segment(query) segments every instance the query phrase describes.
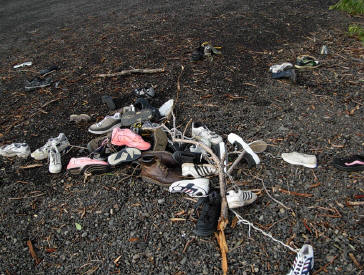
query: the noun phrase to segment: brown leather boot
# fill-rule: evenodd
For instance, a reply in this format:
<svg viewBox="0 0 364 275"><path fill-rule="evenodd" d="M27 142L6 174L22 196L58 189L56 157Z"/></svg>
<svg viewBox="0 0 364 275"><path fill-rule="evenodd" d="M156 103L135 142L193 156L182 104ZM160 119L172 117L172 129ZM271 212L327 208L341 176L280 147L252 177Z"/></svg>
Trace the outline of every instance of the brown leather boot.
<svg viewBox="0 0 364 275"><path fill-rule="evenodd" d="M141 176L144 181L150 183L157 184L164 187L168 187L174 182L178 181L182 179L181 170L179 169L168 168L163 164L162 164L160 159L154 156L144 157L139 160L141 164Z"/></svg>
<svg viewBox="0 0 364 275"><path fill-rule="evenodd" d="M154 156L160 159L161 163L168 167L169 168L176 168L181 166L173 157L171 153L166 151L143 151L141 157L141 163L143 162L143 158L149 159Z"/></svg>

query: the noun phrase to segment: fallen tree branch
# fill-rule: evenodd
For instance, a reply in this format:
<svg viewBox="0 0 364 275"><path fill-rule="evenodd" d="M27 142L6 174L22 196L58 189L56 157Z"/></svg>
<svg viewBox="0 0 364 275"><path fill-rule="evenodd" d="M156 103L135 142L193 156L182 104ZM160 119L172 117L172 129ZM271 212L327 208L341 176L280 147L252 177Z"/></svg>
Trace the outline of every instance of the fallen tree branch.
<svg viewBox="0 0 364 275"><path fill-rule="evenodd" d="M165 72L165 69L163 68L158 68L156 69L138 69L124 70L120 72L105 74L98 74L94 77L100 77L105 78L118 76L122 76L134 74L151 74L156 73Z"/></svg>

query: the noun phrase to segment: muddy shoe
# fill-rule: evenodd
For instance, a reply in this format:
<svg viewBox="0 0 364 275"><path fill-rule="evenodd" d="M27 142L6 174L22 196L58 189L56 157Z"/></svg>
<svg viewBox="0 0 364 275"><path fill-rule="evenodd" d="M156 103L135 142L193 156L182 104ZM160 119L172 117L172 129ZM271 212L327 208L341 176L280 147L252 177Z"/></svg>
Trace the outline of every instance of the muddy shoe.
<svg viewBox="0 0 364 275"><path fill-rule="evenodd" d="M124 113L121 118L121 126L127 127L138 122L141 122L139 123L149 120L151 120L153 116L153 113L151 109L143 109L142 111L136 112L131 111L127 112Z"/></svg>
<svg viewBox="0 0 364 275"><path fill-rule="evenodd" d="M348 157L342 158L338 158L334 159L333 164L337 169L345 171L364 171L364 156L358 155L353 155Z"/></svg>
<svg viewBox="0 0 364 275"><path fill-rule="evenodd" d="M312 69L316 68L320 66L320 62L315 59L314 57L307 55L302 55L298 57L297 58L295 66L298 69Z"/></svg>
<svg viewBox="0 0 364 275"><path fill-rule="evenodd" d="M45 79L42 79L38 77L37 77L30 81L26 81L25 86L25 91L30 91L35 90L39 88L43 88L51 85L52 81L53 80L49 77Z"/></svg>

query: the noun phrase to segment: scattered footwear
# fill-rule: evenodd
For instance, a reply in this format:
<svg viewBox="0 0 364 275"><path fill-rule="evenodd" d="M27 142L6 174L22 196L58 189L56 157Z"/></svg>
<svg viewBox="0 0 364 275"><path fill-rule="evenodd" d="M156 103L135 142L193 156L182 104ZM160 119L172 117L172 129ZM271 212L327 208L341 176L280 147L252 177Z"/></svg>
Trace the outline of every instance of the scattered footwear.
<svg viewBox="0 0 364 275"><path fill-rule="evenodd" d="M147 163L150 159L155 157L159 159L163 165L164 164L166 167L170 168L173 168L180 167L180 164L175 160L170 152L164 151L144 151L146 152L142 152L142 158L146 160Z"/></svg>
<svg viewBox="0 0 364 275"><path fill-rule="evenodd" d="M141 123L145 121L150 120L153 118L153 113L151 109L143 109L139 112L129 111L122 114L120 122L121 126L128 127L136 123Z"/></svg>
<svg viewBox="0 0 364 275"><path fill-rule="evenodd" d="M67 171L68 171L72 174L90 173L92 174L96 173L100 173L108 171L109 167L108 163L104 161L93 159L86 157L82 157L78 158L71 158L67 166Z"/></svg>
<svg viewBox="0 0 364 275"><path fill-rule="evenodd" d="M280 72L293 68L293 64L286 62L285 63L274 65L273 65L269 68L269 72L276 73Z"/></svg>
<svg viewBox="0 0 364 275"><path fill-rule="evenodd" d="M112 131L114 128L122 126L121 125L121 115L120 113L116 113L112 116L107 116L101 121L90 126L88 130L90 133L97 134L104 134Z"/></svg>
<svg viewBox="0 0 364 275"><path fill-rule="evenodd" d="M192 197L206 197L209 191L209 179L199 178L199 179L187 180L183 180L175 182L169 187L169 192L173 193L182 192L180 193L185 193Z"/></svg>
<svg viewBox="0 0 364 275"><path fill-rule="evenodd" d="M190 152L196 153L207 154L207 153L201 146L195 145L191 145L189 148ZM211 148L211 143L207 138L203 138L199 136L196 136L195 139L209 148Z"/></svg>
<svg viewBox="0 0 364 275"><path fill-rule="evenodd" d="M305 243L299 251L289 272L287 275L310 275L314 265L314 260L313 247L310 245L306 244Z"/></svg>
<svg viewBox="0 0 364 275"><path fill-rule="evenodd" d="M111 138L111 143L114 145L120 146L124 146L136 148L140 150L147 150L151 147L150 143L144 141L142 137L131 130L130 129L126 129L114 128Z"/></svg>
<svg viewBox="0 0 364 275"><path fill-rule="evenodd" d="M217 174L217 170L215 166L211 164L201 164L187 163L183 163L182 166L182 175L188 177L186 176L191 176L195 178L200 178L212 175Z"/></svg>
<svg viewBox="0 0 364 275"><path fill-rule="evenodd" d="M182 165L184 163L198 163L203 162L202 154L200 153L191 152L185 151L177 151L173 153L173 157L176 162Z"/></svg>
<svg viewBox="0 0 364 275"><path fill-rule="evenodd" d="M290 153L282 153L281 157L282 157L283 160L291 164L296 165L301 165L310 168L316 168L317 166L317 160L315 155L310 155L296 152L292 152Z"/></svg>
<svg viewBox="0 0 364 275"><path fill-rule="evenodd" d="M29 145L25 143L13 143L13 144L1 146L0 149L0 154L1 156L10 157L15 157L15 156L23 158L28 158L28 157L30 154L31 153Z"/></svg>
<svg viewBox="0 0 364 275"><path fill-rule="evenodd" d="M243 139L239 136L233 133L230 133L228 136L228 141L232 144L239 147L243 148L245 150L244 159L248 162L249 168L250 168L259 164L260 162L260 160L258 156L250 147L247 143L245 143Z"/></svg>
<svg viewBox="0 0 364 275"><path fill-rule="evenodd" d="M250 191L243 191L239 189L237 191L233 190L231 190L226 193L226 197L228 205L230 209L246 206L252 203L257 199L257 195L254 193Z"/></svg>
<svg viewBox="0 0 364 275"><path fill-rule="evenodd" d="M60 152L58 150L57 146L56 146L53 144L50 149L49 154L49 172L53 174L58 173L60 173L62 169L61 156Z"/></svg>
<svg viewBox="0 0 364 275"><path fill-rule="evenodd" d="M364 156L362 155L353 155L343 158L336 158L333 160L333 164L337 169L345 171L364 171Z"/></svg>
<svg viewBox="0 0 364 275"><path fill-rule="evenodd" d="M300 55L302 56L298 56L296 62L295 67L299 69L311 69L316 68L320 66L320 62L315 59L314 57L307 55Z"/></svg>
<svg viewBox="0 0 364 275"><path fill-rule="evenodd" d="M25 91L31 91L39 88L43 88L51 85L52 81L53 80L49 77L45 79L44 79L37 77L30 81L26 81L25 87Z"/></svg>
<svg viewBox="0 0 364 275"><path fill-rule="evenodd" d="M136 148L125 148L120 151L116 153L112 154L108 157L108 162L111 166L115 166L123 163L130 162L131 162L140 158L141 154L140 150L139 150Z"/></svg>
<svg viewBox="0 0 364 275"><path fill-rule="evenodd" d="M202 138L207 139L211 144L215 145L221 142L222 142L222 137L211 131L205 126L198 122L194 122L196 123L192 123L192 137L195 138L198 136Z"/></svg>
<svg viewBox="0 0 364 275"><path fill-rule="evenodd" d="M32 153L30 156L36 160L40 160L47 159L48 157L49 151L54 144L57 148L59 152L61 152L71 145L70 144L67 138L64 133L60 133L58 137L54 138L50 138L45 145L40 148L39 148Z"/></svg>

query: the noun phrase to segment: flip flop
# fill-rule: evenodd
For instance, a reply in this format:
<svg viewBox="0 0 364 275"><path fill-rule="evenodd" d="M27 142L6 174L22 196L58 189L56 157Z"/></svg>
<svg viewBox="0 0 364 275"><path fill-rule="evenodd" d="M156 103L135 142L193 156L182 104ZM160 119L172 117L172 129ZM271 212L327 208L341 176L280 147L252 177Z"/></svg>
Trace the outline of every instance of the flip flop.
<svg viewBox="0 0 364 275"><path fill-rule="evenodd" d="M141 152L139 149L135 148L125 148L120 151L116 153L112 154L108 157L108 162L111 166L115 166L124 163L131 162L136 160L141 157Z"/></svg>
<svg viewBox="0 0 364 275"><path fill-rule="evenodd" d="M348 157L342 158L335 158L332 163L337 169L345 171L364 171L364 156L358 155L353 155Z"/></svg>

